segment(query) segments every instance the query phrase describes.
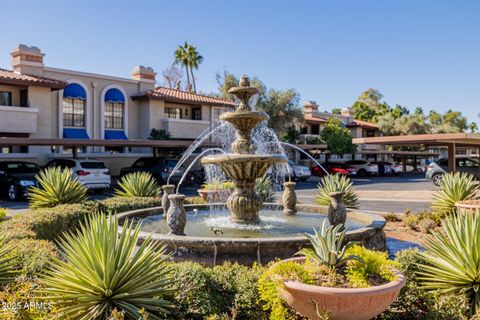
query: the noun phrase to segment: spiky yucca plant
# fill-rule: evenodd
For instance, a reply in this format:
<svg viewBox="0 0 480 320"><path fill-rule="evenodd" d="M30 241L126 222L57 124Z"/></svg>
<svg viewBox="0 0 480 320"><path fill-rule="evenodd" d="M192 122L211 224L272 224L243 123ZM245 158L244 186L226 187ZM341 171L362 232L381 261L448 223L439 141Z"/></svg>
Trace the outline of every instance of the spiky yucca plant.
<svg viewBox="0 0 480 320"><path fill-rule="evenodd" d="M257 194L261 197L264 202L273 202L275 199L275 191L271 179L266 176L262 177L264 178L257 178L255 182L255 190Z"/></svg>
<svg viewBox="0 0 480 320"><path fill-rule="evenodd" d="M87 198L87 188L73 177L72 171L69 169L62 169L59 167L50 167L52 168L47 168L39 173L36 178L41 187L33 187L29 188L29 195L28 197L31 208L40 208L53 207L60 204L79 203Z"/></svg>
<svg viewBox="0 0 480 320"><path fill-rule="evenodd" d="M14 246L14 242L9 242L4 235L0 235L0 285L6 284L11 281L17 272L15 269L15 265L14 261L16 257L12 253Z"/></svg>
<svg viewBox="0 0 480 320"><path fill-rule="evenodd" d="M342 175L335 174L333 175L328 175L324 176L318 186L319 190L319 193L316 199L316 202L318 205L327 206L331 203L331 197L328 195L333 192L344 192L344 203L347 208L353 209L358 208L358 199L356 194L353 190L352 184L351 180L347 177Z"/></svg>
<svg viewBox="0 0 480 320"><path fill-rule="evenodd" d="M479 185L473 176L467 173L459 172L455 173L448 173L443 175L440 185L440 189L433 197L432 206L433 211L440 214L447 214L452 213L455 209L455 203L460 201L480 199L480 196L478 192Z"/></svg>
<svg viewBox="0 0 480 320"><path fill-rule="evenodd" d="M161 191L160 187L155 179L150 173L146 172L134 172L126 175L120 180L118 184L119 188L115 190L115 195L118 197L154 197L159 195Z"/></svg>
<svg viewBox="0 0 480 320"><path fill-rule="evenodd" d="M468 297L471 303L471 310L472 314L477 314L480 310L480 212L478 211L474 214L453 214L446 217L442 222L443 232L437 230L431 231L431 236L428 237L425 244L426 251L417 252L423 262L419 267L420 271L417 272L417 277L420 283L427 289L438 290L442 293L465 295Z"/></svg>
<svg viewBox="0 0 480 320"><path fill-rule="evenodd" d="M54 261L54 267L48 271L42 282L46 287L41 291L46 294L45 299L54 303L62 316L74 319L91 320L106 320L115 308L125 312L129 319L141 319L141 308L149 312L150 319L158 319L167 313L172 304L162 297L170 293L171 282L168 269L165 262L164 247L161 247L149 237L136 249L137 242L141 225L126 221L119 235L117 218L101 214L95 214L86 219L76 234L70 233L65 235L59 243L64 259Z"/></svg>
<svg viewBox="0 0 480 320"><path fill-rule="evenodd" d="M345 256L345 252L355 244L352 240L344 244L344 240L347 230L340 231L343 225L332 226L326 227L326 219L318 231L314 228L315 235L305 234L312 245L314 249L308 248L302 248L296 255L302 255L320 265L325 265L331 267L335 267L343 265L349 260L355 260L362 261L359 257L353 255Z"/></svg>

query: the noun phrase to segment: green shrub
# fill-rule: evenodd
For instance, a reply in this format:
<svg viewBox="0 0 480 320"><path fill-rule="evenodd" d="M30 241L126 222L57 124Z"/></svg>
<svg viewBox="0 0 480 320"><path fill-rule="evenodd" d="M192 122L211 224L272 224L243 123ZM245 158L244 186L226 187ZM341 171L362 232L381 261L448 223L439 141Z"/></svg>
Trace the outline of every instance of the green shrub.
<svg viewBox="0 0 480 320"><path fill-rule="evenodd" d="M328 195L333 192L344 192L344 203L347 208L351 208L353 209L358 208L358 199L356 194L353 189L353 186L351 181L348 177L336 174L332 175L328 175L324 176L318 186L319 190L319 193L316 199L316 204L324 206L329 206L331 202L331 197Z"/></svg>
<svg viewBox="0 0 480 320"><path fill-rule="evenodd" d="M425 233L429 233L437 227L437 224L433 219L429 218L422 218L418 223L418 228L421 232Z"/></svg>
<svg viewBox="0 0 480 320"><path fill-rule="evenodd" d="M283 282L287 280L292 280L301 282L307 284L313 284L314 280L312 275L308 271L305 266L296 262L288 261L281 261L271 266L263 272L258 281L258 288L263 309L269 313L269 320L278 320L295 319L294 314L279 295L278 290L280 288L284 285Z"/></svg>
<svg viewBox="0 0 480 320"><path fill-rule="evenodd" d="M360 258L360 260L350 260L345 271L346 276L352 286L362 288L370 286L368 281L371 276L378 275L388 281L393 281L396 279L394 274L390 268L397 266L393 261L388 259L388 254L384 252L369 250L362 246L356 245L346 251L346 255L351 255Z"/></svg>
<svg viewBox="0 0 480 320"><path fill-rule="evenodd" d="M253 320L266 318L258 302L257 281L262 272L263 268L256 266L250 267L227 263L213 267L204 267L197 263L191 262L172 263L172 275L177 285L174 291L174 298L177 308L174 318L185 319L249 319Z"/></svg>
<svg viewBox="0 0 480 320"><path fill-rule="evenodd" d="M393 222L398 222L402 220L393 212L387 212L387 213L384 217L386 221Z"/></svg>
<svg viewBox="0 0 480 320"><path fill-rule="evenodd" d="M184 202L186 204L207 204L207 203L202 197L198 196L191 196L186 198Z"/></svg>
<svg viewBox="0 0 480 320"><path fill-rule="evenodd" d="M158 196L162 192L156 180L150 173L146 172L134 172L128 174L121 178L118 183L118 187L115 191L115 195L118 197L124 197L128 198L133 197L154 197Z"/></svg>
<svg viewBox="0 0 480 320"><path fill-rule="evenodd" d="M155 207L161 206L161 197L135 197L123 198L115 197L113 198L109 198L95 202L98 207L94 208L99 211L110 213L119 213L134 210L146 208Z"/></svg>
<svg viewBox="0 0 480 320"><path fill-rule="evenodd" d="M419 266L421 261L418 254L418 249L409 249L398 252L395 261L397 263L396 268L403 273L406 279L406 284L402 289L398 297L389 308L375 319L388 320L422 320L426 319L433 320L465 320L469 319L468 313L468 301L464 296L453 294L440 294L434 291L426 291L417 283L416 273L421 270Z"/></svg>
<svg viewBox="0 0 480 320"><path fill-rule="evenodd" d="M72 176L72 170L64 170L58 167L52 167L41 171L36 177L41 187L30 187L28 197L31 208L44 208L53 207L60 204L66 204L79 203L87 198L87 188Z"/></svg>
<svg viewBox="0 0 480 320"><path fill-rule="evenodd" d="M235 187L233 182L231 181L213 181L202 185L202 188L206 190L233 190L234 188Z"/></svg>
<svg viewBox="0 0 480 320"><path fill-rule="evenodd" d="M458 172L456 173L448 173L443 175L440 185L440 189L433 197L432 205L431 206L434 212L443 215L454 212L455 208L455 203L464 200L473 200L480 199L480 195L478 192L479 185L473 175L462 172Z"/></svg>
<svg viewBox="0 0 480 320"><path fill-rule="evenodd" d="M13 259L12 261L17 265L20 270L21 275L29 277L35 277L40 275L51 266L52 261L59 257L58 253L55 246L52 242L44 240L28 239L15 239L11 241L13 248L9 254Z"/></svg>
<svg viewBox="0 0 480 320"><path fill-rule="evenodd" d="M140 309L145 308L150 314L150 319L161 319L158 315L165 315L172 304L163 298L171 290L167 289L171 284L165 259L164 249L148 238L136 249L140 228L140 224L135 225L128 221L124 223L121 234L118 234L118 222L115 217L95 214L85 220L78 232L65 234L59 244L64 260L53 259L54 267L48 271L42 281L45 286L46 299L52 301L59 309L59 313L65 317L92 319L106 319L114 308L124 311L128 317L137 319L141 317Z"/></svg>
<svg viewBox="0 0 480 320"><path fill-rule="evenodd" d="M4 208L0 208L0 222L6 219L7 213L6 209Z"/></svg>
<svg viewBox="0 0 480 320"><path fill-rule="evenodd" d="M260 197L261 197L264 202L271 202L275 201L275 192L273 184L271 180L271 179L266 176L262 177L264 178L257 178L255 182L255 190Z"/></svg>

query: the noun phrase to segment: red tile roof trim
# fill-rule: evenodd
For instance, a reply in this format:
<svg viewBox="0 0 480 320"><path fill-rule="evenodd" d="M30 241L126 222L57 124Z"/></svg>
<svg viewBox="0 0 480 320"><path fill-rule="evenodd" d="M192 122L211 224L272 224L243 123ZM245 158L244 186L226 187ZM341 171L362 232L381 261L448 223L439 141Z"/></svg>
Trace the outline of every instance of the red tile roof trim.
<svg viewBox="0 0 480 320"><path fill-rule="evenodd" d="M141 94L132 96L132 99L149 98L154 99L158 99L166 101L175 102L181 102L199 104L213 105L230 106L237 106L233 101L212 97L206 96L179 90L163 87L158 87Z"/></svg>
<svg viewBox="0 0 480 320"><path fill-rule="evenodd" d="M66 82L50 78L38 76L24 74L9 70L4 69L0 69L0 83L3 82L17 84L29 84L41 86L48 87L55 89L63 89L67 84Z"/></svg>
<svg viewBox="0 0 480 320"><path fill-rule="evenodd" d="M360 120L355 119L355 120L351 122L346 126L349 127L360 127L370 129L377 129L379 128L377 124L372 123Z"/></svg>

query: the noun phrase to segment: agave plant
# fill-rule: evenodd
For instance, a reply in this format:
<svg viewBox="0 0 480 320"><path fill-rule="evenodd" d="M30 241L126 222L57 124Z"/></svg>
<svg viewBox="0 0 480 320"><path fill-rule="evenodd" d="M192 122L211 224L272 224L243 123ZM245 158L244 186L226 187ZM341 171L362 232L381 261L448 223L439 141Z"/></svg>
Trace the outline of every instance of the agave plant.
<svg viewBox="0 0 480 320"><path fill-rule="evenodd" d="M264 202L273 202L275 199L275 192L272 181L266 176L262 177L264 178L257 178L255 182L255 190L257 194L261 197Z"/></svg>
<svg viewBox="0 0 480 320"><path fill-rule="evenodd" d="M53 207L60 204L79 203L87 198L87 188L73 177L72 171L69 168L64 170L58 167L51 167L40 172L36 177L41 187L33 187L29 188L29 195L28 197L31 208L40 208Z"/></svg>
<svg viewBox="0 0 480 320"><path fill-rule="evenodd" d="M296 255L302 255L320 265L326 265L331 267L335 267L343 265L349 260L355 260L362 261L359 257L353 255L345 256L345 252L355 244L352 240L344 244L344 240L347 230L340 231L343 225L331 226L327 228L326 219L318 231L314 228L315 235L305 234L312 245L314 249L308 248L302 248Z"/></svg>
<svg viewBox="0 0 480 320"><path fill-rule="evenodd" d="M15 269L15 265L14 261L16 257L11 254L14 248L14 243L8 241L4 235L0 235L0 285L5 284L11 281L17 272Z"/></svg>
<svg viewBox="0 0 480 320"><path fill-rule="evenodd" d="M347 208L353 209L358 208L358 199L356 194L353 190L352 183L348 177L336 174L334 175L328 175L324 176L318 186L319 190L319 194L316 199L316 204L324 206L328 206L331 201L331 197L328 195L333 192L344 192L344 203Z"/></svg>
<svg viewBox="0 0 480 320"><path fill-rule="evenodd" d="M164 247L160 247L148 237L137 250L136 246L141 225L126 221L119 235L118 230L118 222L116 218L102 214L95 214L86 219L76 234L71 233L65 234L63 238L59 243L64 259L56 259L53 263L53 268L47 271L42 283L46 286L42 291L46 294L45 299L51 301L57 306L60 313L64 318L106 320L115 308L126 313L130 319L141 319L142 308L148 311L151 319L161 319L160 316L167 313L172 304L163 298L166 294L170 294L171 281L165 261Z"/></svg>
<svg viewBox="0 0 480 320"><path fill-rule="evenodd" d="M455 209L455 203L460 201L480 199L478 192L479 185L473 176L467 173L461 172L449 173L443 175L440 185L440 190L433 196L432 209L439 214L447 214L452 213Z"/></svg>
<svg viewBox="0 0 480 320"><path fill-rule="evenodd" d="M119 188L115 190L115 195L118 197L154 197L159 195L161 191L160 187L155 179L150 173L146 172L134 172L126 175L120 180L118 184Z"/></svg>
<svg viewBox="0 0 480 320"><path fill-rule="evenodd" d="M480 311L480 226L480 213L478 210L475 214L453 214L446 217L442 222L444 232L433 230L427 239L425 245L426 251L417 252L422 261L418 268L422 271L417 271L417 278L424 288L432 290L438 290L442 293L465 295L470 299L472 315Z"/></svg>

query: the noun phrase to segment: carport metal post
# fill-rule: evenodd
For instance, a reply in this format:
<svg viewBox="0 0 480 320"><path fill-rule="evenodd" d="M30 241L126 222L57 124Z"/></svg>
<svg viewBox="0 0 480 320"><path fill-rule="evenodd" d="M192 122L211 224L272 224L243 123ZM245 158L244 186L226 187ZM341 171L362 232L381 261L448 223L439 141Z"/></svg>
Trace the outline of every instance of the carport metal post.
<svg viewBox="0 0 480 320"><path fill-rule="evenodd" d="M456 172L456 143L449 143L448 146L448 171L454 173Z"/></svg>

